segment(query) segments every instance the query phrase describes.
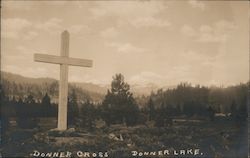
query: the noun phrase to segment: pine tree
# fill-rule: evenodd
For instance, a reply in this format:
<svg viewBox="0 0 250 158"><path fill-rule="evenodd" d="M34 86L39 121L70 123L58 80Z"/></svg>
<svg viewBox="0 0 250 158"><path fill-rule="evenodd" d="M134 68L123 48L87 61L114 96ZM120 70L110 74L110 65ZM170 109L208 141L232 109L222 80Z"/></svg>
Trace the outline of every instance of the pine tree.
<svg viewBox="0 0 250 158"><path fill-rule="evenodd" d="M91 130L94 128L94 122L96 118L96 111L94 106L88 99L82 106L80 112L80 117L82 121L81 127L82 125L85 128L87 128Z"/></svg>
<svg viewBox="0 0 250 158"><path fill-rule="evenodd" d="M232 119L235 120L236 120L237 116L237 109L235 100L233 100L231 104L230 110Z"/></svg>
<svg viewBox="0 0 250 158"><path fill-rule="evenodd" d="M35 99L34 99L33 95L29 94L27 98L25 99L25 103L30 104L34 104L35 103Z"/></svg>
<svg viewBox="0 0 250 158"><path fill-rule="evenodd" d="M76 125L78 116L79 116L79 112L77 100L77 96L75 91L74 88L71 94L68 99L68 125Z"/></svg>
<svg viewBox="0 0 250 158"><path fill-rule="evenodd" d="M207 110L208 111L208 115L210 119L210 121L214 121L215 113L215 111L210 105Z"/></svg>
<svg viewBox="0 0 250 158"><path fill-rule="evenodd" d="M51 100L48 94L49 93L46 93L42 100L42 104L45 105L50 105L51 104Z"/></svg>
<svg viewBox="0 0 250 158"><path fill-rule="evenodd" d="M6 98L3 88L2 90L2 86L0 83L0 88L1 106L0 111L1 109L1 128L2 128L1 130L2 134L1 132L2 143L4 144L6 143L8 138L7 133L7 132L9 128L9 117L6 112L6 111L3 110L6 108L7 101L6 103Z"/></svg>
<svg viewBox="0 0 250 158"><path fill-rule="evenodd" d="M150 98L147 105L149 118L150 121L155 119L155 116L156 112L152 98L150 96Z"/></svg>
<svg viewBox="0 0 250 158"><path fill-rule="evenodd" d="M42 100L42 104L41 102L42 106L42 108L44 113L42 114L46 117L51 116L53 111L52 112L51 100L48 94L46 93Z"/></svg>
<svg viewBox="0 0 250 158"><path fill-rule="evenodd" d="M139 110L132 93L128 90L130 90L130 86L124 81L124 76L121 74L116 74L113 78L111 85L111 90L108 90L107 94L103 102L103 113L104 119L108 125L112 123L126 123L127 126L131 126L136 124L138 118Z"/></svg>

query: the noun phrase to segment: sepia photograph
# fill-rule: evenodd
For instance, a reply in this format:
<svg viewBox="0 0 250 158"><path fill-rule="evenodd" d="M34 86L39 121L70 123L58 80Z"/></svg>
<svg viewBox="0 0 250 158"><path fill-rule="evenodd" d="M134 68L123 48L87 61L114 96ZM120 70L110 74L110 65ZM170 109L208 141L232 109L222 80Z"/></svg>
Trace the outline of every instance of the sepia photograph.
<svg viewBox="0 0 250 158"><path fill-rule="evenodd" d="M1 109L1 120L0 124L1 132L0 158L157 158L248 158L249 148L248 143L249 83L249 37L250 21L249 1L220 0L216 1L202 0L92 0L1 0L1 74L0 79Z"/></svg>

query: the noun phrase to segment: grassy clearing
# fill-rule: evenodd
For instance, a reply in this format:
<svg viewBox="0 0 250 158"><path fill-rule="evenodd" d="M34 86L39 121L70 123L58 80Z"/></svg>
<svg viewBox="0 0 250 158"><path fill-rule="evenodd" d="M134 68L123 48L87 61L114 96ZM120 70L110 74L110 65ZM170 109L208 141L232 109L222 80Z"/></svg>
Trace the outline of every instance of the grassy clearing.
<svg viewBox="0 0 250 158"><path fill-rule="evenodd" d="M83 151L101 152L109 151L109 157L128 157L132 154L129 153L134 150L139 151L156 151L169 149L170 150L176 149L177 150L183 149L198 148L204 153L205 157L238 158L244 158L247 154L247 137L246 126L242 125L240 128L230 121L221 121L215 122L203 121L201 122L180 122L176 123L171 127L164 127L160 128L143 126L127 127L120 125L109 127L104 127L90 131L80 128L68 133L58 133L45 130L34 129L32 130L13 129L8 133L10 138L8 143L1 147L1 152L3 156L12 157L22 157L26 156L29 157L31 153L35 150L43 152L70 151L72 152Z"/></svg>

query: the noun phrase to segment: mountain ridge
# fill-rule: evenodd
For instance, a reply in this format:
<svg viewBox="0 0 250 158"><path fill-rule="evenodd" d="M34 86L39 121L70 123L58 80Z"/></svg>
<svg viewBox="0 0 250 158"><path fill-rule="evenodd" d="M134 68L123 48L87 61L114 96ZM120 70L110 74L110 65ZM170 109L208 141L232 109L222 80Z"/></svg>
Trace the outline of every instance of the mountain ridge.
<svg viewBox="0 0 250 158"><path fill-rule="evenodd" d="M45 84L52 84L53 82L57 82L58 84L58 80L53 78L45 77L41 77L37 78L27 77L22 75L9 72L1 71L1 78L10 82L14 82L17 84L36 84L40 85ZM157 91L159 89L170 89L176 87L174 86L170 86L160 87L155 84L151 83L149 83L145 85L135 84L130 85L130 89L132 93L136 96L149 95L153 92ZM106 94L108 89L110 89L110 85L100 85L92 83L84 82L69 82L70 85L83 89L90 92L97 93L104 95Z"/></svg>

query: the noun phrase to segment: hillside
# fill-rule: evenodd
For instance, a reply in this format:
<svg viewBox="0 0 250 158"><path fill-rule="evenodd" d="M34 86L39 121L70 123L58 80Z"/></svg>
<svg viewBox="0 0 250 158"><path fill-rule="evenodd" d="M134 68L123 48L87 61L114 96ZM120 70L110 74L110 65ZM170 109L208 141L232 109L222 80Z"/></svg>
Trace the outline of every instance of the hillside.
<svg viewBox="0 0 250 158"><path fill-rule="evenodd" d="M34 96L38 100L42 98L45 93L47 93L52 97L52 101L57 102L58 96L58 80L50 78L35 78L25 77L20 75L7 72L1 72L1 82L3 86L3 89L6 95L13 96L21 97L24 98L28 95L30 94ZM95 102L101 102L106 92L106 88L96 85L89 83L69 83L69 94L71 94L73 87L76 91L78 97L80 101L84 101L87 99L91 100Z"/></svg>
<svg viewBox="0 0 250 158"><path fill-rule="evenodd" d="M35 98L39 100L43 97L46 92L52 97L52 101L57 102L58 96L58 80L51 78L33 78L7 72L1 72L1 83L3 84L3 88L5 93L10 96L15 96L25 98L28 94L32 94ZM71 94L73 87L77 92L77 94L79 101L91 100L95 102L101 102L111 85L100 85L91 83L79 82L69 82L69 94ZM152 92L156 92L160 88L164 90L173 88L176 86L170 86L160 87L152 83L147 84L143 85L137 84L133 84L129 86L131 91L137 99L143 96L149 96Z"/></svg>

